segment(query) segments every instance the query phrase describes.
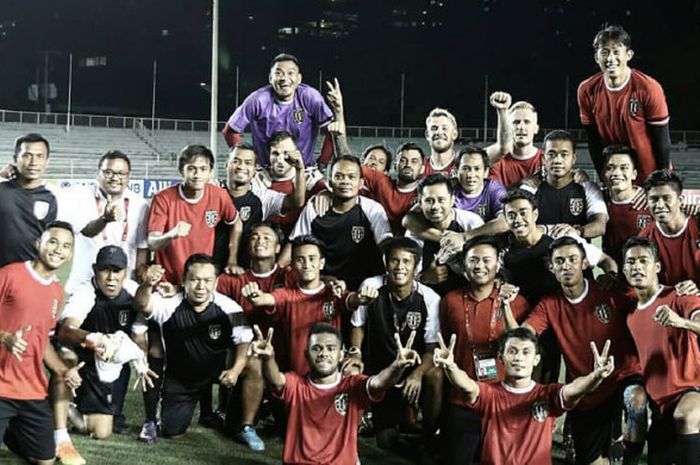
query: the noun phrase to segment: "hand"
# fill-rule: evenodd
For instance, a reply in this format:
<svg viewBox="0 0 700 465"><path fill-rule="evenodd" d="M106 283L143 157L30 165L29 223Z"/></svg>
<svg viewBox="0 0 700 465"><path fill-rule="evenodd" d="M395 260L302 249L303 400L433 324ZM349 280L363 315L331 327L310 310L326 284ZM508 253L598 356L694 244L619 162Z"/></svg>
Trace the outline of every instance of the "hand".
<svg viewBox="0 0 700 465"><path fill-rule="evenodd" d="M329 126L326 126L327 131L333 135L338 136L340 136L345 135L346 131L346 126L344 122L342 121L332 121L332 122L327 125Z"/></svg>
<svg viewBox="0 0 700 465"><path fill-rule="evenodd" d="M293 151L285 153L285 161L293 167L298 170L304 169L305 167L304 161L301 152L298 150L293 150Z"/></svg>
<svg viewBox="0 0 700 465"><path fill-rule="evenodd" d="M449 369L455 364L454 359L454 350L456 343L456 334L452 334L450 338L450 344L448 348L445 344L442 335L438 332L438 347L434 349L433 360L435 366L445 369Z"/></svg>
<svg viewBox="0 0 700 465"><path fill-rule="evenodd" d="M160 281L157 285L156 289L158 293L161 297L166 298L172 297L177 294L180 290L181 287L167 281Z"/></svg>
<svg viewBox="0 0 700 465"><path fill-rule="evenodd" d="M248 354L252 356L258 357L264 360L268 360L274 356L274 350L271 342L274 330L271 326L268 330L267 337L264 337L258 325L254 325L253 330L254 328L255 339L250 344Z"/></svg>
<svg viewBox="0 0 700 465"><path fill-rule="evenodd" d="M694 202L690 201L686 198L682 198L681 207L682 211L688 216L697 216L700 212L700 204L697 200Z"/></svg>
<svg viewBox="0 0 700 465"><path fill-rule="evenodd" d="M28 344L24 338L26 335L32 328L31 326L27 326L12 333L7 333L5 337L2 341L10 352L16 358L21 362L24 353L28 347Z"/></svg>
<svg viewBox="0 0 700 465"><path fill-rule="evenodd" d="M220 384L225 387L230 388L234 387L237 383L238 379L240 373L236 373L234 369L233 368L226 370L222 371L219 377Z"/></svg>
<svg viewBox="0 0 700 465"><path fill-rule="evenodd" d="M233 275L237 276L241 275L245 273L245 269L237 264L235 263L230 263L225 267L224 272L229 275Z"/></svg>
<svg viewBox="0 0 700 465"><path fill-rule="evenodd" d="M580 168L576 168L575 170L574 168L574 182L578 184L582 184L591 180L588 174L585 170Z"/></svg>
<svg viewBox="0 0 700 465"><path fill-rule="evenodd" d="M104 339L105 335L103 333L95 332L87 334L83 342L84 347L91 350L95 352L95 356L100 360L105 361L106 354L106 350L104 344Z"/></svg>
<svg viewBox="0 0 700 465"><path fill-rule="evenodd" d="M553 238L558 238L564 236L581 236L581 232L573 226L565 223L559 223L551 226L548 231L549 235Z"/></svg>
<svg viewBox="0 0 700 465"><path fill-rule="evenodd" d="M156 285L162 278L165 272L164 268L161 265L155 264L148 266L144 280L145 283L152 287Z"/></svg>
<svg viewBox="0 0 700 465"><path fill-rule="evenodd" d="M252 302L256 299L261 295L261 290L258 283L254 281L251 281L242 288L241 291L242 295L248 300Z"/></svg>
<svg viewBox="0 0 700 465"><path fill-rule="evenodd" d="M395 361L401 369L420 363L420 356L412 347L415 338L416 332L414 329L409 336L406 346L402 345L400 337L398 333L394 333L394 337L397 348L397 355Z"/></svg>
<svg viewBox="0 0 700 465"><path fill-rule="evenodd" d="M402 390L402 394L404 398L411 405L417 405L420 398L421 389L422 383L422 374L416 372L419 370L416 370L407 377Z"/></svg>
<svg viewBox="0 0 700 465"><path fill-rule="evenodd" d="M599 353L595 342L591 341L590 344L594 357L594 362L593 373L597 379L604 379L611 375L614 370L614 358L612 355L608 355L610 347L610 340L606 340L602 353Z"/></svg>
<svg viewBox="0 0 700 465"><path fill-rule="evenodd" d="M642 210L647 209L648 205L647 200L646 193L643 189L639 189L632 198L631 201L633 209L638 210Z"/></svg>
<svg viewBox="0 0 700 465"><path fill-rule="evenodd" d="M85 365L85 362L80 362L79 364L68 370L64 373L63 378L64 382L71 391L74 397L76 394L75 390L80 386L82 382L82 378L79 374L79 370Z"/></svg>
<svg viewBox="0 0 700 465"><path fill-rule="evenodd" d="M374 286L370 284L364 284L360 289L357 295L359 305L365 306L368 305L376 299L378 295L378 289Z"/></svg>
<svg viewBox="0 0 700 465"><path fill-rule="evenodd" d="M104 211L102 215L103 220L108 223L110 222L119 221L123 218L123 212L121 208L115 203L113 198L111 195L107 195L107 203L105 207Z"/></svg>
<svg viewBox="0 0 700 465"><path fill-rule="evenodd" d="M677 283L674 287L676 292L679 296L690 295L700 296L700 291L697 286L695 282L691 280L686 280Z"/></svg>
<svg viewBox="0 0 700 465"><path fill-rule="evenodd" d="M341 368L340 370L343 375L352 376L357 374L361 374L364 370L364 364L360 358L350 356L345 358L344 359L341 364Z"/></svg>
<svg viewBox="0 0 700 465"><path fill-rule="evenodd" d="M428 284L438 284L444 282L448 279L449 272L447 266L443 265L437 265L437 261L435 259L432 264L426 270L421 273L421 282Z"/></svg>
<svg viewBox="0 0 700 465"><path fill-rule="evenodd" d="M451 256L461 252L465 242L466 242L465 238L464 233L457 232L453 231L444 231L441 236L440 241L440 250L443 255Z"/></svg>
<svg viewBox="0 0 700 465"><path fill-rule="evenodd" d="M318 216L324 216L328 211L331 207L332 203L332 194L327 191L322 191L315 195L311 200L313 204L314 209L317 213Z"/></svg>
<svg viewBox="0 0 700 465"><path fill-rule="evenodd" d="M539 187L541 180L537 177L533 175L524 178L521 180L520 185L519 187L536 191Z"/></svg>
<svg viewBox="0 0 700 465"><path fill-rule="evenodd" d="M498 110L507 110L510 108L512 99L511 95L509 93L500 91L495 91L497 92L492 93L490 97L490 102L491 106Z"/></svg>
<svg viewBox="0 0 700 465"><path fill-rule="evenodd" d="M324 279L324 283L331 289L333 296L339 299L342 298L343 294L346 292L347 288L346 281L338 279L334 277L328 277Z"/></svg>
<svg viewBox="0 0 700 465"><path fill-rule="evenodd" d="M665 327L681 328L683 327L684 319L677 313L667 305L660 305L656 310L654 314L654 320L660 324Z"/></svg>
<svg viewBox="0 0 700 465"><path fill-rule="evenodd" d="M504 283L500 285L499 290L498 298L502 304L509 304L513 302L517 297L519 293L519 287L508 283Z"/></svg>
<svg viewBox="0 0 700 465"><path fill-rule="evenodd" d="M340 87L338 79L334 77L334 82L326 81L326 84L328 88L327 98L330 106L337 118L338 116L343 114L343 96Z"/></svg>
<svg viewBox="0 0 700 465"><path fill-rule="evenodd" d="M605 291L608 291L616 287L619 283L619 278L616 272L611 271L600 275L595 279L600 288Z"/></svg>
<svg viewBox="0 0 700 465"><path fill-rule="evenodd" d="M141 384L143 392L146 392L148 388L154 388L154 381L160 377L148 367L147 370L143 372L137 372L135 381L132 389L135 390L138 388L139 384Z"/></svg>
<svg viewBox="0 0 700 465"><path fill-rule="evenodd" d="M11 163L4 166L0 169L0 178L6 179L9 180L14 179L17 175L17 170L16 165L15 165Z"/></svg>
<svg viewBox="0 0 700 465"><path fill-rule="evenodd" d="M192 225L184 221L179 221L175 226L169 233L173 238L177 238L184 237L188 236L190 232Z"/></svg>

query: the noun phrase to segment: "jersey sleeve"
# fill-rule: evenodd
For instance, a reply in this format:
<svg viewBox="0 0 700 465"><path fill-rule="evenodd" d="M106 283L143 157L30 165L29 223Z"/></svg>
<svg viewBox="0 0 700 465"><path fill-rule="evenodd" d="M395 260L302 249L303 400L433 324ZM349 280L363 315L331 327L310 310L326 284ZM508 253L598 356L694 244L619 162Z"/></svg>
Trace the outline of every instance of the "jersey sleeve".
<svg viewBox="0 0 700 465"><path fill-rule="evenodd" d="M655 126L663 126L669 123L669 113L664 91L660 84L655 80L653 78L647 77L646 86L646 91L644 95L644 111L646 119L646 123Z"/></svg>
<svg viewBox="0 0 700 465"><path fill-rule="evenodd" d="M577 92L577 100L579 108L580 121L583 126L587 126L595 123L593 112L593 104L589 94L588 93L588 84L589 80L584 80L579 86Z"/></svg>
<svg viewBox="0 0 700 465"><path fill-rule="evenodd" d="M366 323L367 319L367 306L361 304L351 315L350 322L353 327L364 327ZM358 289L362 289L366 285L371 285L378 289L383 285L384 279L384 275L377 275L363 280Z"/></svg>
<svg viewBox="0 0 700 465"><path fill-rule="evenodd" d="M222 221L230 225L236 222L237 216L237 211L235 206L231 197L225 189L221 188L216 188L217 193L220 197L221 205L221 215Z"/></svg>
<svg viewBox="0 0 700 465"><path fill-rule="evenodd" d="M506 192L505 188L501 182L495 180L491 180L489 184L492 186L489 193L489 200L491 209L494 217L498 214L502 212L502 208L501 198L505 196Z"/></svg>
<svg viewBox="0 0 700 465"><path fill-rule="evenodd" d="M290 241L300 236L306 235L312 233L311 225L317 214L313 206L313 202L308 202L302 211L297 222L291 232L289 236Z"/></svg>
<svg viewBox="0 0 700 465"><path fill-rule="evenodd" d="M545 393L549 407L549 416L557 417L575 408L576 404L568 405L565 404L563 393L564 385L557 383L553 383L545 386Z"/></svg>
<svg viewBox="0 0 700 465"><path fill-rule="evenodd" d="M470 405L465 402L465 404L474 410L478 415L482 416L487 413L490 409L495 397L495 388L488 383L481 382L477 382L479 389L479 395L474 403Z"/></svg>
<svg viewBox="0 0 700 465"><path fill-rule="evenodd" d="M232 339L235 345L251 342L253 339L253 332L240 305L233 300L219 293L214 293L214 302L230 317L232 324Z"/></svg>
<svg viewBox="0 0 700 465"><path fill-rule="evenodd" d="M680 307L677 311L685 318L692 319L700 313L700 297L693 295L687 295L679 298Z"/></svg>
<svg viewBox="0 0 700 465"><path fill-rule="evenodd" d="M183 294L181 293L169 298L164 298L156 293L151 295L151 300L153 307L153 312L146 318L155 321L157 324L162 326L172 315L183 299Z"/></svg>
<svg viewBox="0 0 700 465"><path fill-rule="evenodd" d="M221 274L218 279L216 291L234 300L238 300L240 291L242 287L241 284L241 277L235 275Z"/></svg>
<svg viewBox="0 0 700 465"><path fill-rule="evenodd" d="M516 321L522 322L528 314L530 306L527 300L522 295L518 295L515 299L511 304L511 311Z"/></svg>
<svg viewBox="0 0 700 465"><path fill-rule="evenodd" d="M586 214L587 218L591 218L594 214L603 214L608 218L608 213L604 198L601 189L596 184L589 181L583 183L586 199L587 210Z"/></svg>
<svg viewBox="0 0 700 465"><path fill-rule="evenodd" d="M259 189L253 188L255 195L261 200L263 221L271 216L282 215L283 213L283 206L286 195L280 192L275 191L271 189Z"/></svg>
<svg viewBox="0 0 700 465"><path fill-rule="evenodd" d="M248 96L240 106L234 110L233 114L228 119L227 124L233 131L242 134L249 125L251 121L255 118L255 111L257 99L256 98L259 91L256 91Z"/></svg>
<svg viewBox="0 0 700 465"><path fill-rule="evenodd" d="M132 334L139 335L145 334L148 330L148 323L146 319L142 314L138 314L132 325L131 332Z"/></svg>
<svg viewBox="0 0 700 465"><path fill-rule="evenodd" d="M148 216L148 225L147 227L148 233L154 232L165 233L168 225L168 211L169 209L164 195L165 191L157 194L153 197Z"/></svg>
<svg viewBox="0 0 700 465"><path fill-rule="evenodd" d="M281 400L285 405L289 405L295 398L300 385L303 381L300 375L293 372L286 372L282 374L285 378L285 382L284 386L281 391L277 392L272 392L273 396Z"/></svg>
<svg viewBox="0 0 700 465"><path fill-rule="evenodd" d="M476 228L483 225L484 223L483 219L477 214L473 212L459 209L454 209L455 217L458 224L466 231Z"/></svg>
<svg viewBox="0 0 700 465"><path fill-rule="evenodd" d="M384 240L393 236L386 212L382 206L377 202L365 197L360 197L361 207L370 222L376 244L378 244Z"/></svg>
<svg viewBox="0 0 700 465"><path fill-rule="evenodd" d="M68 318L77 319L82 323L88 315L94 306L95 300L95 291L91 282L79 285L75 290L66 303L60 316L58 321L62 321Z"/></svg>
<svg viewBox="0 0 700 465"><path fill-rule="evenodd" d="M273 290L270 294L274 297L275 301L275 305L271 307L266 307L265 312L270 315L274 315L285 316L290 305L288 305L292 298L292 294L289 289L283 288L279 288Z"/></svg>
<svg viewBox="0 0 700 465"><path fill-rule="evenodd" d="M424 340L426 344L438 344L438 335L440 331L440 298L438 294L427 286L419 283L418 285L425 301L427 312L427 317L424 332Z"/></svg>
<svg viewBox="0 0 700 465"><path fill-rule="evenodd" d="M540 301L534 308L530 314L525 322L526 323L534 328L538 336L543 332L550 326L549 317L546 304L547 300L546 298Z"/></svg>

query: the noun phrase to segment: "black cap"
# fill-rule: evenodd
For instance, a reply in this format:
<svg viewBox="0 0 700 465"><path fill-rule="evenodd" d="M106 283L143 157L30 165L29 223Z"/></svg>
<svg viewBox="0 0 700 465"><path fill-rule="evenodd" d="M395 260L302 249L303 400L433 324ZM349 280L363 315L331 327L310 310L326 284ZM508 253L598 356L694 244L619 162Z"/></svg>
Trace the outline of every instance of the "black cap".
<svg viewBox="0 0 700 465"><path fill-rule="evenodd" d="M97 255L95 266L98 269L103 269L109 267L113 267L121 269L127 268L127 256L121 247L110 245L100 249Z"/></svg>

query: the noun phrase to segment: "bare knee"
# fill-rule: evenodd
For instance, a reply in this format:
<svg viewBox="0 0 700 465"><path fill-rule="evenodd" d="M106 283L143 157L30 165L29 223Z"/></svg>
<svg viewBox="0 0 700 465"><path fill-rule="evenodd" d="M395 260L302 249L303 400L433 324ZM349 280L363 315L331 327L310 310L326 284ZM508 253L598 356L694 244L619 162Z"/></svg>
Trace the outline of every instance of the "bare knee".
<svg viewBox="0 0 700 465"><path fill-rule="evenodd" d="M436 390L441 391L444 377L443 371L437 367L433 367L426 372L423 376L422 381L425 388L431 390L435 391Z"/></svg>
<svg viewBox="0 0 700 465"><path fill-rule="evenodd" d="M692 392L684 395L674 410L673 415L674 422L676 426L676 431L682 434L688 434L697 433L700 428L700 393Z"/></svg>
<svg viewBox="0 0 700 465"><path fill-rule="evenodd" d="M630 386L625 392L625 405L628 410L639 410L646 409L647 403L647 397L645 392L643 388L638 385Z"/></svg>

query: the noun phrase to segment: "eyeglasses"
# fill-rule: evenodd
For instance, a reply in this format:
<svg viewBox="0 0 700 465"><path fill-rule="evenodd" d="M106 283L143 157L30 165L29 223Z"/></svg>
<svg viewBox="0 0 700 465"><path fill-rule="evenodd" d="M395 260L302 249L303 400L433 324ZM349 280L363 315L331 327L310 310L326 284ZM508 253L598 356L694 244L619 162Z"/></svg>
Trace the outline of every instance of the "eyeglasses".
<svg viewBox="0 0 700 465"><path fill-rule="evenodd" d="M122 179L126 177L131 173L127 172L119 171L114 171L110 169L105 169L101 170L102 173L105 177L110 178L116 177L120 179Z"/></svg>

